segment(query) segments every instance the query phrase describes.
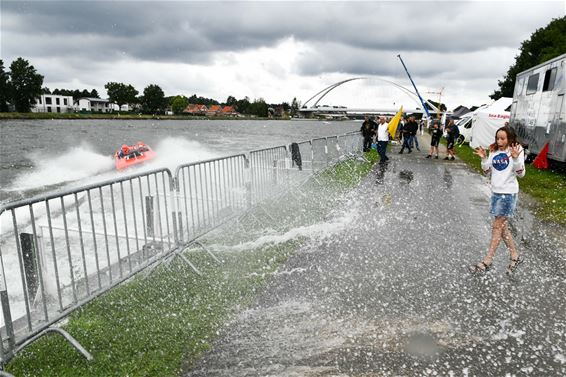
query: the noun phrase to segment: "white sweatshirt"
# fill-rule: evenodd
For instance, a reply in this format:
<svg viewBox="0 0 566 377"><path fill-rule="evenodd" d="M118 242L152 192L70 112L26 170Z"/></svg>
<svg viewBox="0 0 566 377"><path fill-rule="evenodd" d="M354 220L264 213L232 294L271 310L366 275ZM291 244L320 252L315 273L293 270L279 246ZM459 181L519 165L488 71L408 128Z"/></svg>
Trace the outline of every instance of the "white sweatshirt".
<svg viewBox="0 0 566 377"><path fill-rule="evenodd" d="M491 188L493 193L510 194L515 194L519 192L519 185L516 177L525 177L524 153L522 148L518 158L512 158L509 148L504 151L498 150L490 153L486 159L482 159L481 166L485 174L488 175L491 173Z"/></svg>

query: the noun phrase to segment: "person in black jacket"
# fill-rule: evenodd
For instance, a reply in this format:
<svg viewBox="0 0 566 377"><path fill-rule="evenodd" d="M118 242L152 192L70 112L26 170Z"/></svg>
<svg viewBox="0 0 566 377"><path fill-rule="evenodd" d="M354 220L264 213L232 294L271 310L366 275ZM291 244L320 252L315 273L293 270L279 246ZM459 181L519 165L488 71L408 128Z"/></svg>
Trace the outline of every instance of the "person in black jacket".
<svg viewBox="0 0 566 377"><path fill-rule="evenodd" d="M410 117L408 122L406 122L402 129L403 141L402 147L399 154L402 154L406 146L408 150L408 154L412 152L413 136L418 130L418 125L416 122L414 117Z"/></svg>
<svg viewBox="0 0 566 377"><path fill-rule="evenodd" d="M428 158L432 158L432 155L436 149L436 153L435 158L438 159L439 152L438 148L442 135L442 131L441 129L438 121L435 121L432 126L430 133L431 133L431 146L429 152L429 154L425 157Z"/></svg>
<svg viewBox="0 0 566 377"><path fill-rule="evenodd" d="M447 145L447 156L443 160L455 160L455 153L454 149L455 141L459 135L459 129L455 124L453 119L450 119L448 124L445 129L446 133Z"/></svg>
<svg viewBox="0 0 566 377"><path fill-rule="evenodd" d="M376 133L376 124L366 116L364 121L361 126L360 131L361 132L364 139L363 142L363 151L366 152L370 151L372 142L374 137Z"/></svg>

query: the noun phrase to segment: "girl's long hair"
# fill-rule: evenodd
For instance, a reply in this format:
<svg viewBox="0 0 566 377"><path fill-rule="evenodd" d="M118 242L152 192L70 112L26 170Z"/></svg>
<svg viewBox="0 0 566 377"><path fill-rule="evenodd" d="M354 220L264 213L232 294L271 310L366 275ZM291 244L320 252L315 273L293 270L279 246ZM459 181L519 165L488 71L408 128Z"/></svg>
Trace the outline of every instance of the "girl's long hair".
<svg viewBox="0 0 566 377"><path fill-rule="evenodd" d="M517 139L516 134L514 130L508 126L503 126L496 131L495 136L495 141L489 147L490 151L493 152L497 150L498 149L497 140L497 134L500 130L505 132L507 136L508 146L509 147L515 146L517 143Z"/></svg>

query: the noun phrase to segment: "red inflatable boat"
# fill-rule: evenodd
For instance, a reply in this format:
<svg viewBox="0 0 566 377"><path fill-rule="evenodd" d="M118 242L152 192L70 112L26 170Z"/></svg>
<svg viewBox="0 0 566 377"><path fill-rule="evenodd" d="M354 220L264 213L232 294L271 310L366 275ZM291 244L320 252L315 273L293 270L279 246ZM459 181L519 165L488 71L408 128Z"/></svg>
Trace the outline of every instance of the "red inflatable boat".
<svg viewBox="0 0 566 377"><path fill-rule="evenodd" d="M130 146L122 145L120 149L116 151L114 156L115 160L115 166L117 170L122 170L128 168L132 166L138 165L150 160L156 157L156 153L148 146L144 142L139 142L134 145Z"/></svg>

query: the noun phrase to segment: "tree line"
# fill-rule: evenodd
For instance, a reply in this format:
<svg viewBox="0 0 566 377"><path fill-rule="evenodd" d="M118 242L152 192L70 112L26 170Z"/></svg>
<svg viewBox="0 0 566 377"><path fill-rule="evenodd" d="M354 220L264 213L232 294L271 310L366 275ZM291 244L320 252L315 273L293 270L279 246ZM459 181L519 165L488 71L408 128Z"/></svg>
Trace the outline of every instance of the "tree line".
<svg viewBox="0 0 566 377"><path fill-rule="evenodd" d="M508 70L503 80L498 80L498 88L489 97L496 100L502 97L513 97L516 75L521 72L556 57L566 53L566 16L563 17L552 20L546 27L537 29L529 38L521 43L520 52L515 58L515 62Z"/></svg>
<svg viewBox="0 0 566 377"><path fill-rule="evenodd" d="M225 102L221 103L214 99L202 97L195 94L189 97L179 95L166 97L159 85L151 84L145 87L141 95L135 87L130 84L117 82L109 82L103 87L106 89L109 101L121 107L126 104L132 105L136 110L146 114L163 114L169 106L174 114L182 114L189 104L218 105L233 106L239 113L250 116L266 117L277 110L294 115L298 110L300 103L294 98L291 105L285 102L278 104L269 104L262 98L251 100L247 97L239 100L232 96L228 96ZM52 91L43 85L44 76L38 73L34 66L20 56L10 64L9 71L5 71L3 61L0 59L0 112L9 112L12 104L16 112L30 112L37 98L44 94L72 96L74 101L84 97L95 98L100 98L96 89L89 90L69 89L56 89Z"/></svg>

